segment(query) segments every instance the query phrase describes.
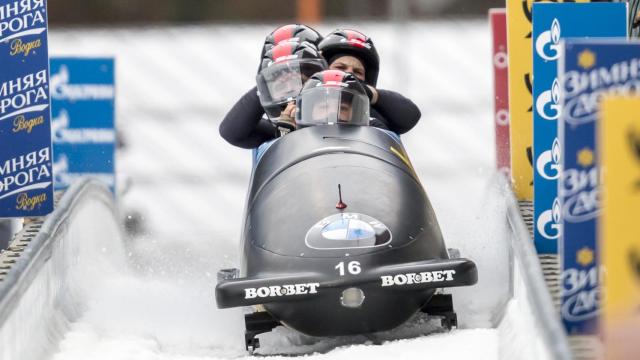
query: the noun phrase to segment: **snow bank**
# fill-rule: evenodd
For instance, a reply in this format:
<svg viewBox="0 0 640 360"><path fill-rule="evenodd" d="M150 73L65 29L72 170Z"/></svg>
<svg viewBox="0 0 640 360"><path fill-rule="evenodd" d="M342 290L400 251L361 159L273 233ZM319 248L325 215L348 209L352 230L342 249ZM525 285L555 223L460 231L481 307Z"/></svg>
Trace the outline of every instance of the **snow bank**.
<svg viewBox="0 0 640 360"><path fill-rule="evenodd" d="M100 184L85 181L70 189L59 203L54 213L48 216L35 236L31 235L39 225L25 227L12 244L14 249L20 249L19 243L29 243L24 250L6 252L0 255L0 264L12 266L4 269L7 273L0 283L0 360L22 360L41 359L53 349L68 330L69 324L77 319L85 309L88 298L87 290L100 286L100 273L108 269L115 271L123 266L124 259L123 244L115 214L111 193Z"/></svg>
<svg viewBox="0 0 640 360"><path fill-rule="evenodd" d="M497 326L499 333L499 359L510 359L538 360L547 359L572 359L568 344L567 337L561 325L559 317L553 306L551 297L543 277L540 264L525 224L522 219L515 199L510 190L506 194L506 218L509 228L510 249L511 299L504 310L504 314Z"/></svg>

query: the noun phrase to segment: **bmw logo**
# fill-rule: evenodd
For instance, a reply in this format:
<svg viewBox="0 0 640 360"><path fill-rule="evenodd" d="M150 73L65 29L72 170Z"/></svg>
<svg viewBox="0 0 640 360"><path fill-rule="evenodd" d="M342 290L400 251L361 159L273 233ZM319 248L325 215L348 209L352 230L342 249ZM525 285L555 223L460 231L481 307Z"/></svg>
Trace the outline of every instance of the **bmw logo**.
<svg viewBox="0 0 640 360"><path fill-rule="evenodd" d="M342 213L329 216L323 219L310 228L306 235L305 241L308 247L316 249L336 249L365 248L381 246L385 245L391 242L392 236L390 231L384 224L372 217L367 215L356 213Z"/></svg>

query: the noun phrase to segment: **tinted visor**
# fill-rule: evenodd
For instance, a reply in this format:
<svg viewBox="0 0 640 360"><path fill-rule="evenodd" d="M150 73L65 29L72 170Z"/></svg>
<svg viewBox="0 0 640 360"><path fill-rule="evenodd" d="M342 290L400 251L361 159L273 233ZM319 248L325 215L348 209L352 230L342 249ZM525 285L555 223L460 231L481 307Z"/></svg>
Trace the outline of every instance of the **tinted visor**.
<svg viewBox="0 0 640 360"><path fill-rule="evenodd" d="M264 107L288 102L295 99L299 94L306 80L314 74L327 68L326 61L319 59L303 59L299 60L291 60L274 64L264 69L258 74L256 79L261 105Z"/></svg>
<svg viewBox="0 0 640 360"><path fill-rule="evenodd" d="M369 100L367 96L339 86L333 87L326 87L322 86L305 90L300 96L297 103L298 109L296 116L296 122L301 125L305 126L331 124L369 125Z"/></svg>

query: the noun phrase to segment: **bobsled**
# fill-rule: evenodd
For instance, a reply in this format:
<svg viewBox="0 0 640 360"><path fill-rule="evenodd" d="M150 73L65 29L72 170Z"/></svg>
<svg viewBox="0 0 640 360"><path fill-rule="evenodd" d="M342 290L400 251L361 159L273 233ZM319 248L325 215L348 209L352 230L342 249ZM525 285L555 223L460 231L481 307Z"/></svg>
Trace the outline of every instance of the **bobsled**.
<svg viewBox="0 0 640 360"><path fill-rule="evenodd" d="M396 135L373 127L334 124L301 128L275 141L256 162L249 185L241 234L243 248L241 269L226 269L219 272L215 294L218 308L250 307L251 312L245 315L245 345L250 352L260 346L257 335L283 325L307 335L321 337L374 333L398 327L420 311L440 317L444 328L458 326L451 296L438 290L443 288L473 285L478 281L477 269L473 261L451 255L446 246L431 204L402 144Z"/></svg>

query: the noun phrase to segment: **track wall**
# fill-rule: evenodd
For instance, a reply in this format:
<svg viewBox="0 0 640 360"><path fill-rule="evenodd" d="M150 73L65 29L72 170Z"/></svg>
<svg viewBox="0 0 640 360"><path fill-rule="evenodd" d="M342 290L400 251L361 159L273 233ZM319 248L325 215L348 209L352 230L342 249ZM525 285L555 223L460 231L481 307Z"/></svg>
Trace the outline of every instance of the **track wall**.
<svg viewBox="0 0 640 360"><path fill-rule="evenodd" d="M28 225L14 238L9 249L0 255L0 360L21 360L42 359L56 347L60 339L68 330L70 323L79 317L86 306L87 295L84 284L79 284L90 275L92 270L104 266L104 261L115 267L124 259L121 234L111 193L103 186L91 181L84 181L77 184L65 193L54 212L41 221L35 220ZM100 275L95 274L96 282Z"/></svg>

